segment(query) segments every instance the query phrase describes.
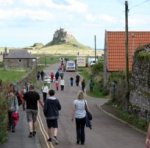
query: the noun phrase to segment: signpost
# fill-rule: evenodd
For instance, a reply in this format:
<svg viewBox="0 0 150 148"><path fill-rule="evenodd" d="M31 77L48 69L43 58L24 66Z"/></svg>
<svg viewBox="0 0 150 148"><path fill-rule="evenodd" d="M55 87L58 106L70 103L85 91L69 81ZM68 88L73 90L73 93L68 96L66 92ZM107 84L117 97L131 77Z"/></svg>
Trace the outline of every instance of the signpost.
<svg viewBox="0 0 150 148"><path fill-rule="evenodd" d="M77 67L86 67L86 57L84 56L77 56Z"/></svg>

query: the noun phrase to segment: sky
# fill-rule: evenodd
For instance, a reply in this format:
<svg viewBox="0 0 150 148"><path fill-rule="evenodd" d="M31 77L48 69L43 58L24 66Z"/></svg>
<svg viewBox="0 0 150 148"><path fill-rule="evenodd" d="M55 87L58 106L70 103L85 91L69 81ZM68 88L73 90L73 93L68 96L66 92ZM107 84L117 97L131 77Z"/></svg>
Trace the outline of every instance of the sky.
<svg viewBox="0 0 150 148"><path fill-rule="evenodd" d="M125 31L125 0L0 0L0 47L25 47L33 45L35 43L41 43L45 44L51 41L53 37L54 32L60 28L60 27L73 34L78 41L90 47L94 48L94 37L96 34L96 49L103 49L104 47L105 30L110 31ZM150 31L150 0L128 0L129 10L129 31Z"/></svg>

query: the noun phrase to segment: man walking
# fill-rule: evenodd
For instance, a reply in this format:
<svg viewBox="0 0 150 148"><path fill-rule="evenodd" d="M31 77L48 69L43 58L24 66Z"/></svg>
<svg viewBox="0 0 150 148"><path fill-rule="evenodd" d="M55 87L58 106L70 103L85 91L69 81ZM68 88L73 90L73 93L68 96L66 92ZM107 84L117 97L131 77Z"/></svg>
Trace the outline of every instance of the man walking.
<svg viewBox="0 0 150 148"><path fill-rule="evenodd" d="M58 144L57 134L58 130L58 122L59 110L61 110L61 106L58 99L53 95L55 95L55 91L53 90L49 90L49 96L46 100L44 104L44 116L45 114L48 130L48 135L49 137L48 142L52 142L53 139L56 145L57 144Z"/></svg>
<svg viewBox="0 0 150 148"><path fill-rule="evenodd" d="M29 126L29 136L30 138L36 135L36 132L35 127L38 111L38 100L41 105L42 106L43 106L42 102L41 102L39 94L34 90L34 86L32 85L30 85L29 90L29 91L24 94L24 98L26 102L26 107L27 119Z"/></svg>

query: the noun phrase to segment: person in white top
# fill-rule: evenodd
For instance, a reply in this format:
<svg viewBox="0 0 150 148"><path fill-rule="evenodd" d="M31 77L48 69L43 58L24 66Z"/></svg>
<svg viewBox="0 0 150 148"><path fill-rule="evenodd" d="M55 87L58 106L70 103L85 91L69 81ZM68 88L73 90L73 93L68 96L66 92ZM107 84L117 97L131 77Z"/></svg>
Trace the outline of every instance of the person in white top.
<svg viewBox="0 0 150 148"><path fill-rule="evenodd" d="M87 102L84 98L84 93L81 91L79 91L77 99L75 99L73 103L74 105L73 113L72 117L72 121L73 121L75 117L76 125L76 136L77 140L76 143L79 144L84 145L85 141L85 129L86 117L85 102L87 106Z"/></svg>
<svg viewBox="0 0 150 148"><path fill-rule="evenodd" d="M43 101L44 103L47 97L47 94L49 90L47 83L44 83L44 86L42 86L43 99Z"/></svg>
<svg viewBox="0 0 150 148"><path fill-rule="evenodd" d="M63 92L64 88L65 82L63 78L63 76L60 81L61 92L62 90Z"/></svg>

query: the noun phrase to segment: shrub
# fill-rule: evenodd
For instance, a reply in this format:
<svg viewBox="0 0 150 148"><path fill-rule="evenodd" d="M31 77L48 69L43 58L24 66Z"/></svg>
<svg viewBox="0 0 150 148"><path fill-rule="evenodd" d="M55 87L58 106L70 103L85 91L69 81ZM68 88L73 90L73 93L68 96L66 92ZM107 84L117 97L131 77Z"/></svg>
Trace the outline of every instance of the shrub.
<svg viewBox="0 0 150 148"><path fill-rule="evenodd" d="M6 89L4 88L3 87L4 91L2 92L0 92L0 143L4 143L7 139L7 133L8 135L7 130L8 123L7 108L6 95L5 91L6 93Z"/></svg>
<svg viewBox="0 0 150 148"><path fill-rule="evenodd" d="M103 71L104 62L102 61L98 61L98 63L96 63L96 64L92 66L91 71L94 75L96 75L100 73L100 72L104 72Z"/></svg>

